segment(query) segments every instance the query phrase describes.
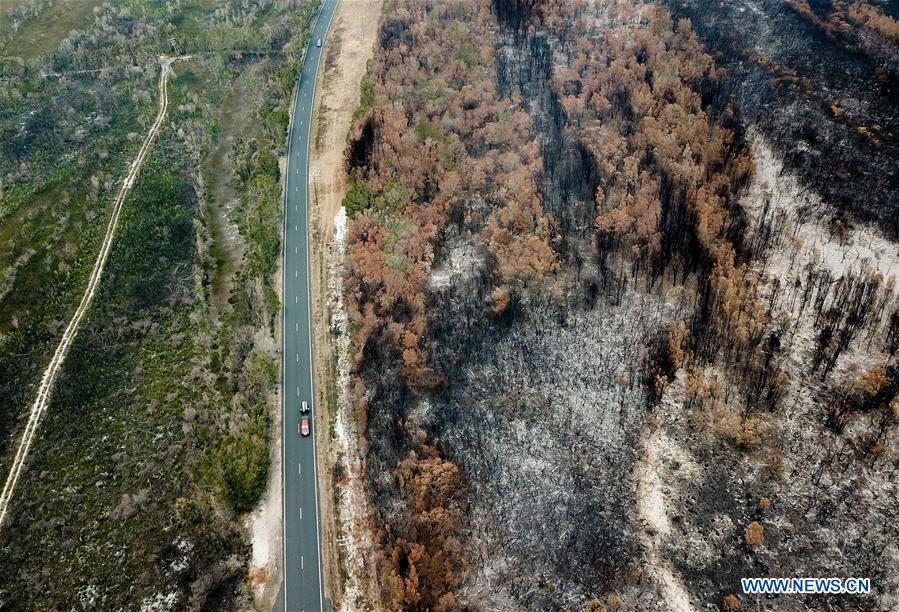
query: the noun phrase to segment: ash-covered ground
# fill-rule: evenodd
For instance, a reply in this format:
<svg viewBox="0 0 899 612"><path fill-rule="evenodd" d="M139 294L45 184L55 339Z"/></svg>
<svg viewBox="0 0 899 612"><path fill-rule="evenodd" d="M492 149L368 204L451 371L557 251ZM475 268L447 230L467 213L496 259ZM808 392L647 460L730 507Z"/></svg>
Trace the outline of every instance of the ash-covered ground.
<svg viewBox="0 0 899 612"><path fill-rule="evenodd" d="M475 235L452 227L431 272L428 298L429 362L445 383L435 391L414 395L387 371L397 355L367 354L365 379L386 381L368 403L372 450L366 459L373 505L389 513L394 483L388 474L407 452L398 415L415 420L465 476L464 540L470 567L456 601L473 609L770 610L899 610L899 407L896 403L899 324L894 278L899 269L899 249L893 235L897 214L897 88L893 48L832 37L779 1L740 0L736 2L668 2L674 15L689 16L706 49L729 71L725 81L756 169L733 214L743 219L739 258L751 268L768 326L757 356L738 360L711 353L676 364L659 397L648 368L652 353L675 322L699 320L701 270L673 282L666 273L654 281L630 273L619 252L602 258L592 243L597 172L549 85L554 72L553 35L499 10L498 94L517 93L534 120L544 160L541 190L545 210L555 217L560 272L542 284L517 294L502 315L491 314L489 253ZM867 596L747 596L740 592L740 577L826 576L871 578L874 594ZM782 374L775 395L752 388L750 362ZM872 3L895 16L895 3Z"/></svg>
<svg viewBox="0 0 899 612"><path fill-rule="evenodd" d="M758 126L789 168L800 175L808 187L817 191L834 208L832 214L847 212L850 217L876 224L888 232L897 232L899 219L899 163L899 44L850 23L845 30L825 27L836 6L853 3L813 0L808 5L820 26L782 0L664 0L672 15L690 18L696 32L719 66L726 69L729 92L747 122ZM899 19L899 3L894 0L873 0L867 3L894 19Z"/></svg>
<svg viewBox="0 0 899 612"><path fill-rule="evenodd" d="M632 479L639 435L648 413L642 378L641 350L647 333L674 316L680 302L677 295L643 295L628 291L617 305L595 296L596 273L570 274L559 279L550 294L517 303L498 322L485 312L486 297L476 264L451 276L449 284L433 294L441 314L432 318L433 354L438 370L450 374L444 391L418 404L412 412L427 430L438 432L437 439L464 470L471 485L469 515L476 571L467 590L470 600L495 609L546 609L566 605L579 606L613 582L637 553L636 499Z"/></svg>

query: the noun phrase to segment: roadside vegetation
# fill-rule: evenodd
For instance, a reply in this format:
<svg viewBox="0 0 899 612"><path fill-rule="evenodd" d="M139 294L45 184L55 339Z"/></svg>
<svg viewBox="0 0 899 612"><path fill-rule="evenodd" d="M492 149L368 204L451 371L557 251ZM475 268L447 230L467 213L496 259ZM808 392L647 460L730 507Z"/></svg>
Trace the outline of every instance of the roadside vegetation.
<svg viewBox="0 0 899 612"><path fill-rule="evenodd" d="M5 464L36 382L83 289L107 221L109 205L154 115L160 54L190 54L192 58L174 66L167 122L127 201L101 288L67 359L0 536L0 608L216 608L249 605L247 583L248 539L237 519L257 504L268 482L270 439L279 375L275 327L279 304L275 274L280 253L281 195L278 156L284 149L289 103L317 2L188 3L173 12L168 4L135 0L96 8L84 26L69 33L57 46L34 58L9 55L0 59L0 390L0 456ZM228 286L227 309L211 308L212 279L218 263L210 230L209 181L223 181L232 186L226 230L238 233L244 249ZM220 110L237 78L247 76L257 87L240 119L223 125ZM225 136L231 143L222 166L203 163ZM203 176L206 169L216 169L223 175Z"/></svg>

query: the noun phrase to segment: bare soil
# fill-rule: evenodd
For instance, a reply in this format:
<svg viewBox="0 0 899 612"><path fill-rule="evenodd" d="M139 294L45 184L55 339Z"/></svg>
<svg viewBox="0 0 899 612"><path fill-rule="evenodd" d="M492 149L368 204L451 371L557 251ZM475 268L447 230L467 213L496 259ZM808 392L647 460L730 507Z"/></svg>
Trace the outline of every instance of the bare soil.
<svg viewBox="0 0 899 612"><path fill-rule="evenodd" d="M365 72L367 61L372 55L382 3L369 0L342 0L335 16L328 39L323 69L316 96L316 130L311 160L311 171L315 181L315 212L318 228L326 243L330 242L334 218L341 204L345 191L344 149L353 114L359 103L361 78Z"/></svg>

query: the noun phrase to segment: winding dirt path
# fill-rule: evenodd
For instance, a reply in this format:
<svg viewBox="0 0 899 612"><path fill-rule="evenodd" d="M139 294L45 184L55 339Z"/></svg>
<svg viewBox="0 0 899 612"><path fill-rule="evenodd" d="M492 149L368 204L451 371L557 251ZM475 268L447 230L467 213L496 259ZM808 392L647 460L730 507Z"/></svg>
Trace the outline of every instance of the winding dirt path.
<svg viewBox="0 0 899 612"><path fill-rule="evenodd" d="M53 384L79 328L80 324L92 301L99 284L114 238L123 204L163 124L168 107L167 86L172 62L189 56L169 57L164 56L160 59L161 67L159 85L160 98L158 114L126 176L114 203L108 226L84 294L78 307L68 324L48 366L43 375L23 433L0 497L0 528L3 523L19 477L21 473L41 418L49 404Z"/></svg>

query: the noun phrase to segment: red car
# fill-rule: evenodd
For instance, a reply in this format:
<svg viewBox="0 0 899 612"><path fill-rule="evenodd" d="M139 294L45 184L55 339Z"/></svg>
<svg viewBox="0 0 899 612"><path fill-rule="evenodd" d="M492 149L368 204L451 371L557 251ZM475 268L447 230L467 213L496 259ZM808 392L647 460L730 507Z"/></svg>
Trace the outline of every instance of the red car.
<svg viewBox="0 0 899 612"><path fill-rule="evenodd" d="M303 418L300 423L298 427L298 432L304 437L310 435L310 426L308 418Z"/></svg>

